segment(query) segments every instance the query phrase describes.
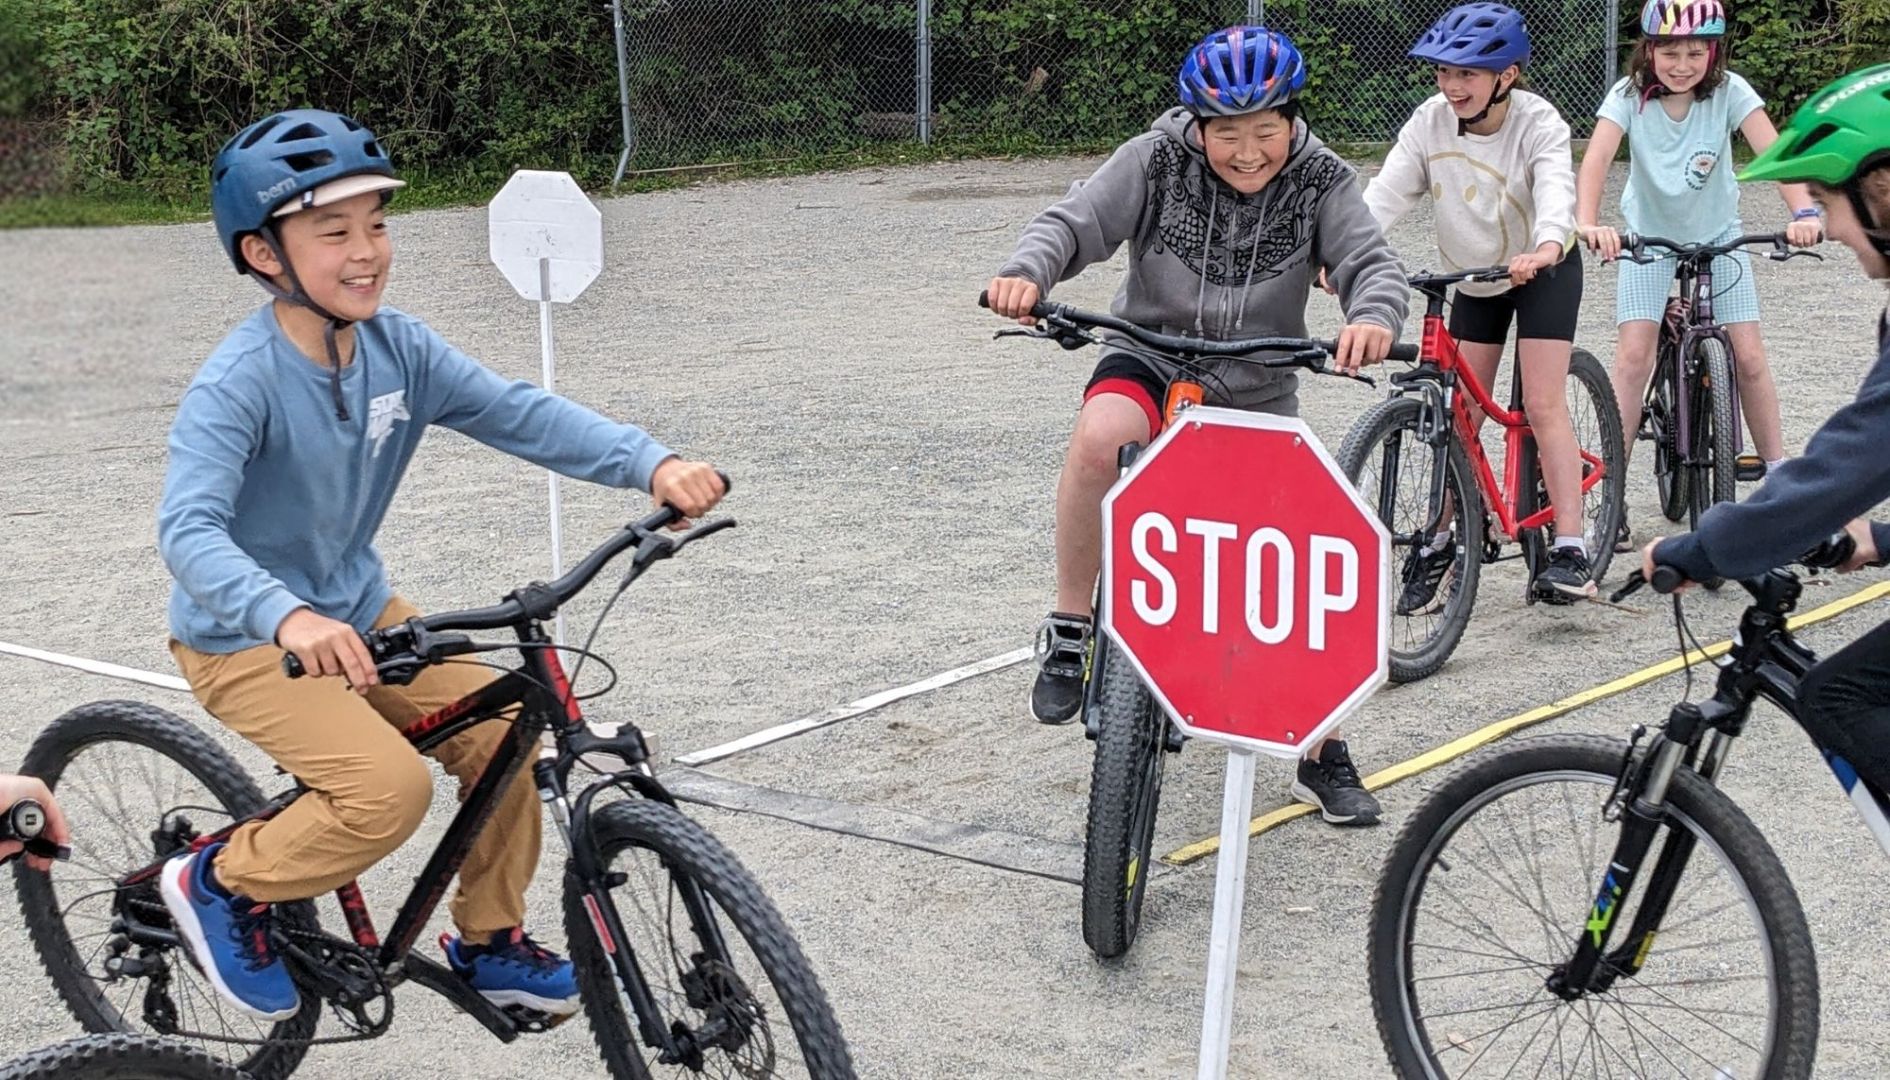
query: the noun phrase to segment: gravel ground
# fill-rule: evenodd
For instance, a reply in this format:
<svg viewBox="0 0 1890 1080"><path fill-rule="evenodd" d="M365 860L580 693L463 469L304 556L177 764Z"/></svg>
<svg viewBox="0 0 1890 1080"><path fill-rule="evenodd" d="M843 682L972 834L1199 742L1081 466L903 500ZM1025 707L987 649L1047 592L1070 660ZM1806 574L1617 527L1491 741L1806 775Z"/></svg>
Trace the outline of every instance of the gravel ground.
<svg viewBox="0 0 1890 1080"><path fill-rule="evenodd" d="M592 716L641 721L676 755L1023 645L1051 598L1051 491L1090 357L1019 341L995 342L973 299L1023 223L1095 164L1092 160L963 163L709 186L602 202L610 266L579 302L559 312L560 390L731 470L740 528L649 575L597 639L627 680ZM1167 872L1151 886L1143 936L1125 962L1098 965L1081 945L1073 886L760 816L699 811L755 871L796 929L835 1000L866 1076L1181 1076L1194 1064L1213 863ZM207 226L0 233L0 293L10 320L0 338L0 455L11 463L0 521L0 639L170 673L162 628L167 579L152 540L166 429L178 395L209 348L259 300L254 286L230 273ZM709 767L730 780L1066 844L1081 842L1089 755L1080 733L1027 723L1028 670L1018 666ZM1240 1077L1384 1075L1365 987L1364 922L1375 874L1399 821L1433 783L1425 777L1385 793L1391 827L1347 834L1302 820L1257 840L1252 856L1233 1060ZM1524 607L1514 565L1487 568L1479 609L1453 662L1431 681L1380 693L1352 724L1355 754L1367 771L1671 655L1671 625L1657 612ZM1736 753L1727 786L1766 831L1800 888L1818 945L1826 997L1820 1076L1882 1075L1885 930L1854 897L1881 894L1890 870L1798 734L1764 719ZM440 431L427 439L381 539L397 588L428 610L482 603L546 571L543 481L532 468ZM537 377L536 315L486 262L484 213L458 209L397 217L395 303L508 376ZM1870 358L1879 293L1834 249L1829 264L1757 265L1790 446L1850 395ZM428 996L404 990L397 1031L377 1044L316 1050L306 1075L396 1078L438 1068L437 1032L451 1033L459 1076L601 1075L581 1024L503 1048ZM220 731L187 698L0 657L0 743L18 746L64 708L103 695L150 699ZM0 1057L73 1031L21 937L0 937ZM1171 769L1157 843L1175 846L1215 831L1220 787L1218 753L1192 746ZM1671 678L1555 721L1549 729L1614 732L1662 714L1680 688ZM626 516L622 494L567 484L565 535L573 557ZM1374 392L1328 379L1302 389L1308 421L1333 448ZM1591 268L1580 344L1610 357L1613 270ZM366 878L371 903L388 912L427 850L417 840ZM1662 530L1645 464L1630 477L1630 519L1642 536ZM1695 630L1722 637L1738 616L1732 596L1692 601ZM1088 307L1106 306L1116 274L1099 267L1057 294ZM1868 607L1817 627L1806 639L1833 648L1881 617ZM555 942L555 874L543 874L532 898L540 931ZM1748 189L1743 213L1753 228L1784 218L1775 193ZM1263 764L1257 810L1284 802L1288 767ZM1413 218L1392 239L1424 266L1428 220ZM1808 606L1869 583L1867 575L1815 588ZM1314 330L1336 328L1336 305L1316 295ZM573 627L588 627L603 597L575 604ZM443 830L451 802L443 791L424 836ZM261 776L260 756L223 738Z"/></svg>

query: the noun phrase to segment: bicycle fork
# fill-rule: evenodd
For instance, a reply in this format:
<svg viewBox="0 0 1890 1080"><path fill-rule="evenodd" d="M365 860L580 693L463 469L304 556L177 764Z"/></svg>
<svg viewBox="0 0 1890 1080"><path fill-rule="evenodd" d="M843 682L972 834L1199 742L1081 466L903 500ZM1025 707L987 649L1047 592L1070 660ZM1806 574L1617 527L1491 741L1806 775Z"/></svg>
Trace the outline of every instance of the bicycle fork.
<svg viewBox="0 0 1890 1080"><path fill-rule="evenodd" d="M1605 807L1603 817L1618 817L1623 827L1569 961L1550 974L1546 987L1563 1000L1574 1001L1590 993L1608 991L1619 977L1634 978L1646 963L1697 842L1691 832L1672 826L1659 852L1640 907L1620 946L1608 948L1618 915L1631 895L1659 827L1668 821L1667 793L1678 770L1699 763L1698 774L1711 783L1724 764L1731 740L1717 720L1710 720L1698 704L1683 701L1674 707L1661 735L1656 738L1638 768L1633 761L1633 745L1645 731L1637 726L1615 787ZM1730 707L1709 700L1716 713L1732 711Z"/></svg>

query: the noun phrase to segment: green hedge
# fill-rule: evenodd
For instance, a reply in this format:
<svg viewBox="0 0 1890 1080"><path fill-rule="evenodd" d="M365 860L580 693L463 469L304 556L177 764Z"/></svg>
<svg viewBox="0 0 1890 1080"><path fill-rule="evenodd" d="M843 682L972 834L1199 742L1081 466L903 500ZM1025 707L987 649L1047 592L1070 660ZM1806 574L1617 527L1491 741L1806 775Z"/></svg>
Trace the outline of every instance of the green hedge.
<svg viewBox="0 0 1890 1080"><path fill-rule="evenodd" d="M611 15L601 0L0 0L0 152L11 130L55 131L74 186L125 181L184 194L200 187L210 155L241 124L274 109L305 104L348 111L378 130L406 169L499 173L520 165L567 168L592 181L608 176L620 142ZM641 136L639 166L837 151L904 134L912 118L913 0L625 0L636 51L633 93ZM1040 146L1095 145L1139 131L1171 99L1175 60L1203 28L1226 21L1245 5L1217 0L932 0L937 126L941 139ZM1421 68L1383 60L1386 42L1399 54L1442 2L1403 7L1376 0L1275 0L1268 10L1315 61L1310 107L1317 122L1389 135L1429 83ZM1819 84L1852 67L1890 57L1890 0L1742 0L1736 5L1735 64L1783 113ZM1593 49L1544 49L1532 75L1537 86L1586 85L1589 77L1556 65L1594 64ZM1543 0L1528 6L1592 33L1594 0ZM1578 120L1593 108L1573 91L1560 103Z"/></svg>

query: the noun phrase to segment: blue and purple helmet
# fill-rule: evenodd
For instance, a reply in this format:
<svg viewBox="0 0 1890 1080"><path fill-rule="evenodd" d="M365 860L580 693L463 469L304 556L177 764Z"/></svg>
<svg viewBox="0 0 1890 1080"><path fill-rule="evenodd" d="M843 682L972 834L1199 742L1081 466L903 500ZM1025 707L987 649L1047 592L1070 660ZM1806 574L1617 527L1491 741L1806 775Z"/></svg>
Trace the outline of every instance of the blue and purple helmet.
<svg viewBox="0 0 1890 1080"><path fill-rule="evenodd" d="M1477 2L1460 5L1445 13L1419 40L1408 53L1410 57L1442 65L1501 72L1512 65L1525 65L1531 57L1531 43L1523 15L1506 5L1490 2Z"/></svg>
<svg viewBox="0 0 1890 1080"><path fill-rule="evenodd" d="M1188 52L1178 73L1179 102L1199 117L1239 115L1278 108L1294 99L1305 86L1307 71L1302 55L1287 35L1259 26L1237 25L1209 34Z"/></svg>

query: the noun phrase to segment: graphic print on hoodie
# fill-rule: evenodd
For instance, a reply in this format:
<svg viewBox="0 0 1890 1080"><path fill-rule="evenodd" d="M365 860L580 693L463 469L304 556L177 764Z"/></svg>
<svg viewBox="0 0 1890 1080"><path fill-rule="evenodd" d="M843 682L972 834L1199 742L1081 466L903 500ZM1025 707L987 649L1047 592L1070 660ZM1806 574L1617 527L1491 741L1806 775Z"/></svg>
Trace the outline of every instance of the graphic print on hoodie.
<svg viewBox="0 0 1890 1080"><path fill-rule="evenodd" d="M1129 268L1110 308L1116 316L1160 332L1218 339L1306 335L1305 308L1323 264L1351 322L1367 322L1400 332L1408 310L1408 293L1401 267L1365 205L1354 171L1296 120L1288 162L1268 185L1255 195L1241 195L1222 181L1207 162L1191 114L1178 107L1158 118L1151 130L1125 143L1099 169L1029 223L1000 275L1030 279L1044 293L1131 242ZM1290 373L1227 361L1215 365L1229 397L1248 407L1293 394L1298 380Z"/></svg>

